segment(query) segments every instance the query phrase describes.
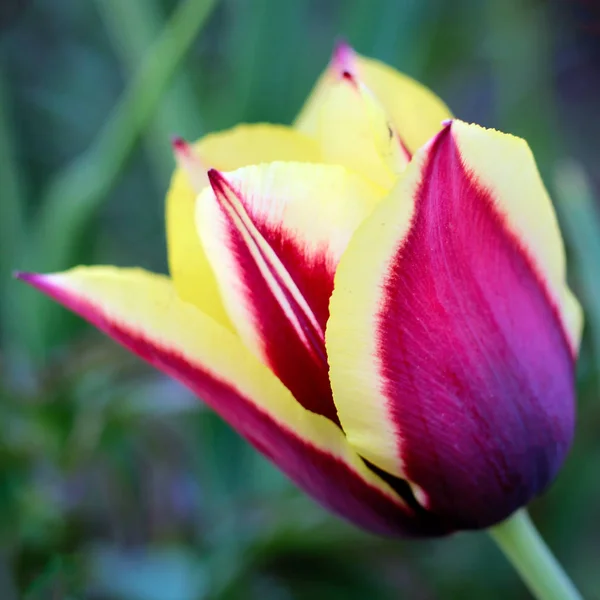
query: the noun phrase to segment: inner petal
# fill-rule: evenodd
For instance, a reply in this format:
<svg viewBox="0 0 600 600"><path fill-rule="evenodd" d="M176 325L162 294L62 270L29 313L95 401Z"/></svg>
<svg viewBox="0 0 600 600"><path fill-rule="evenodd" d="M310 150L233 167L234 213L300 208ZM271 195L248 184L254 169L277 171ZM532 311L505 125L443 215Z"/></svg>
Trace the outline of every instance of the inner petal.
<svg viewBox="0 0 600 600"><path fill-rule="evenodd" d="M209 176L212 188L200 194L197 205L197 224L201 240L218 282L223 301L230 318L245 344L271 368L304 407L339 423L332 397L324 339L325 326L328 318L328 304L338 261L356 227L366 217L383 194L382 190L337 166L290 163L273 164L245 168L229 174L210 171Z"/></svg>

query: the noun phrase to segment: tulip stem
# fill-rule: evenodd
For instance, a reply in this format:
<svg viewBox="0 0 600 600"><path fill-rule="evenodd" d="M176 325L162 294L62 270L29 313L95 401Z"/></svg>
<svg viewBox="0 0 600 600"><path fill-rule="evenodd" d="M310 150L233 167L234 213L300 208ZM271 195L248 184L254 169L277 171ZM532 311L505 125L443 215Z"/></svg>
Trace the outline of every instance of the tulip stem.
<svg viewBox="0 0 600 600"><path fill-rule="evenodd" d="M524 582L537 600L583 600L581 596L559 563L550 551L525 510L520 510L507 520L489 530L491 536L520 575Z"/></svg>

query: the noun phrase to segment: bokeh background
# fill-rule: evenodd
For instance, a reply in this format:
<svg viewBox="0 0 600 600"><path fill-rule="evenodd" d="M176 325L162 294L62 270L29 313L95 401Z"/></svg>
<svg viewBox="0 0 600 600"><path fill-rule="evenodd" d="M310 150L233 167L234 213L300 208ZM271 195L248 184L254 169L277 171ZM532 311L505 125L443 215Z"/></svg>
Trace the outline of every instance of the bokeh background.
<svg viewBox="0 0 600 600"><path fill-rule="evenodd" d="M589 600L600 598L600 224L594 195L600 180L600 4L595 0L322 0L0 0L0 598L120 600L281 599L494 599L531 597L485 534L458 535L446 540L422 542L381 541L331 517L295 489L187 391L153 371L81 322L9 277L13 269L53 270L81 263L115 263L166 271L163 213L164 194L173 165L169 143L172 133L191 138L244 121L290 122L330 54L334 41L342 35L361 52L384 60L431 86L461 118L515 133L529 140L557 208L568 246L572 283L587 311L587 324L579 371L579 422L576 444L555 486L530 509L545 537Z"/></svg>

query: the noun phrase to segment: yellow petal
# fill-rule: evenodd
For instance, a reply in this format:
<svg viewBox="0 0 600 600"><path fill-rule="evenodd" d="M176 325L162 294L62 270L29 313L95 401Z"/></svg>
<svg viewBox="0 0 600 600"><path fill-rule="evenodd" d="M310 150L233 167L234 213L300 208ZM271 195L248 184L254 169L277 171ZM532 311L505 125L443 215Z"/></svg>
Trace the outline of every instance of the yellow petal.
<svg viewBox="0 0 600 600"><path fill-rule="evenodd" d="M321 106L319 127L317 137L324 162L342 165L387 189L391 188L400 172L405 168L409 158L392 128L382 108L372 94L363 83L348 76L343 76L332 82L328 89Z"/></svg>
<svg viewBox="0 0 600 600"><path fill-rule="evenodd" d="M376 60L364 57L358 57L358 71L368 87L372 90L384 108L400 137L410 152L414 153L435 134L441 129L443 121L452 117L451 112L441 99L423 85L386 64Z"/></svg>
<svg viewBox="0 0 600 600"><path fill-rule="evenodd" d="M413 153L441 129L441 123L452 116L445 104L434 94L423 85L383 63L357 54L345 44L341 44L336 50L330 65L320 78L296 120L295 126L305 134L317 137L320 125L320 115L330 87L339 79L339 69L350 69L358 80L363 82L373 93L389 118L393 127L408 150Z"/></svg>
<svg viewBox="0 0 600 600"><path fill-rule="evenodd" d="M195 224L195 200L199 190L193 187L189 175L179 167L174 174L168 194L166 212L169 267L176 289L183 299L193 303L210 316L225 326L232 327L218 293L215 277L200 245ZM257 125L242 125L230 130L209 135L200 140L195 146L195 151L199 159L206 168L216 168L230 170L251 164L280 160L319 161L319 153L315 142L292 129L281 126L261 124ZM197 177L195 183L197 188L202 178Z"/></svg>
<svg viewBox="0 0 600 600"><path fill-rule="evenodd" d="M274 462L300 486L332 510L368 529L381 533L411 530L419 527L419 520L392 489L371 471L349 446L341 430L330 421L303 409L276 377L245 348L237 336L191 305L182 301L168 278L137 269L119 269L112 267L80 267L69 271L50 275L20 274L21 278L83 317L124 346L157 368L181 382L197 394L253 445Z"/></svg>

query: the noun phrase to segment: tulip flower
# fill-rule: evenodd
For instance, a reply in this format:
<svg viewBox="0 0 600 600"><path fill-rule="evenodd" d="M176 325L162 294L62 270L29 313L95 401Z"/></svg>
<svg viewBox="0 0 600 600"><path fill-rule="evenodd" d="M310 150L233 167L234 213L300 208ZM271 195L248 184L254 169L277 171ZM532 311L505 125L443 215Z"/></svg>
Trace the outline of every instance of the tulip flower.
<svg viewBox="0 0 600 600"><path fill-rule="evenodd" d="M178 139L173 145L179 165L167 199L167 225L171 278L137 269L82 267L58 274L19 274L21 278L81 316L146 361L189 387L300 487L330 510L373 533L392 536L435 537L459 530L489 528L507 519L552 483L570 447L574 426L574 368L581 334L581 309L566 284L564 248L555 215L527 144L518 138L452 119L442 102L415 82L341 44L293 128L266 125L244 126L205 138L193 147Z"/></svg>

